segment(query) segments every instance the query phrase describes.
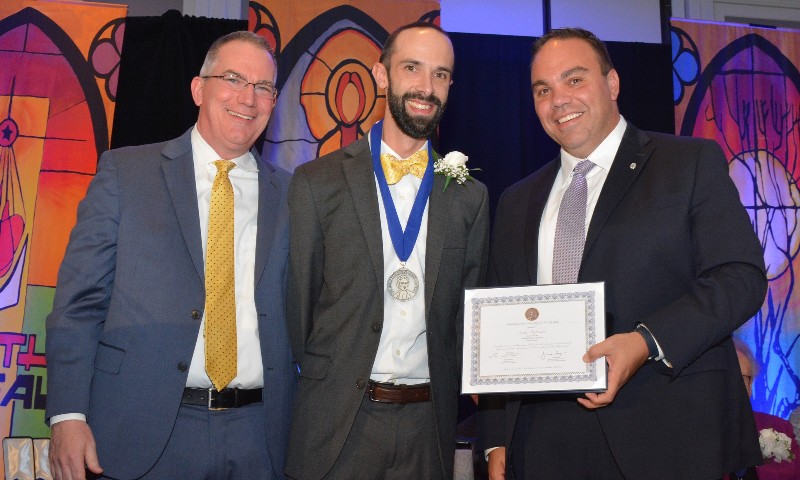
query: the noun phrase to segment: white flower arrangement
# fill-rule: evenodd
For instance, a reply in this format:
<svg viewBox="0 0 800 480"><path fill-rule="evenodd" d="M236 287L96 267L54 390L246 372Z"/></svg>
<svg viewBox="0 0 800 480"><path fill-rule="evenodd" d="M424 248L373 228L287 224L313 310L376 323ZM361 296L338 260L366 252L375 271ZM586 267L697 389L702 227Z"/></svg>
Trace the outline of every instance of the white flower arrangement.
<svg viewBox="0 0 800 480"><path fill-rule="evenodd" d="M765 428L760 431L759 436L759 442L763 459L768 460L773 459L777 464L785 460L788 462L794 459L794 455L791 449L791 439L785 434L777 431L772 428Z"/></svg>
<svg viewBox="0 0 800 480"><path fill-rule="evenodd" d="M445 185L443 190L444 192L449 185L454 179L460 185L469 180L473 180L469 173L470 169L465 165L469 158L459 151L454 151L449 153L442 158L438 158L434 164L434 174L441 174L446 176ZM481 170L477 168L471 170Z"/></svg>

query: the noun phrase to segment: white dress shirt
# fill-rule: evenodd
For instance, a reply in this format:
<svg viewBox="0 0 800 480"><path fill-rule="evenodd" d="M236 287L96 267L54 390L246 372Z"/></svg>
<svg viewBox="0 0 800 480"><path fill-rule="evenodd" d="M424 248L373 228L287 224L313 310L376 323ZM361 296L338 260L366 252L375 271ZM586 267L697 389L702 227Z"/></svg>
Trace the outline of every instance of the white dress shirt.
<svg viewBox="0 0 800 480"><path fill-rule="evenodd" d="M419 288L414 298L408 301L398 301L391 296L386 287L389 277L402 266L393 246L389 232L383 202L376 178L382 235L384 266L384 322L379 345L370 378L375 381L402 384L415 384L429 381L424 295L425 259L427 232L428 202L426 202L419 234L410 256L405 266L415 274L419 282ZM405 176L397 183L388 187L394 201L400 223L404 230L422 180L411 174ZM389 153L400 158L389 146L381 141L381 153ZM427 150L427 143L421 148Z"/></svg>
<svg viewBox="0 0 800 480"><path fill-rule="evenodd" d="M573 171L578 162L585 160L574 157L562 149L560 150L561 167L550 193L540 224L538 244L538 259L537 284L544 285L552 283L552 274L555 234L558 213L562 199L566 190L572 181ZM601 191L619 147L627 125L626 121L621 116L618 124L606 138L587 158L596 165L586 174L587 188L587 206L585 232L587 231Z"/></svg>
<svg viewBox="0 0 800 480"><path fill-rule="evenodd" d="M235 284L237 339L237 375L228 387L249 389L263 387L263 369L254 296L255 250L257 227L258 191L258 163L249 152L232 160L238 165L228 173L234 190ZM212 162L221 159L201 136L195 126L191 133L193 160L204 259L205 258L211 190L217 169ZM205 371L204 315L200 328L187 379L187 387L210 388L212 383ZM86 420L85 415L80 413L68 413L51 417L50 425L69 419Z"/></svg>
<svg viewBox="0 0 800 480"><path fill-rule="evenodd" d="M257 315L254 297L254 278L258 207L258 163L251 153L247 153L231 160L238 165L229 172L234 194L234 254L237 344L237 376L229 383L230 388L250 389L263 387L263 366L258 331ZM204 260L206 254L211 191L217 170L213 162L222 158L206 143L195 126L191 135L196 189ZM210 388L212 384L205 370L204 314L187 378L187 387Z"/></svg>

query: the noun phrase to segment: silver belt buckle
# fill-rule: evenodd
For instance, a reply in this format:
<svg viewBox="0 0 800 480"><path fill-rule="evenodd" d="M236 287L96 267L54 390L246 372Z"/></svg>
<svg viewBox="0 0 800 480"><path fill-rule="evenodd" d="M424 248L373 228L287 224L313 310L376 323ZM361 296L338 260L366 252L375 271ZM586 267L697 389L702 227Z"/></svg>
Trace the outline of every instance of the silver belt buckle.
<svg viewBox="0 0 800 480"><path fill-rule="evenodd" d="M223 410L227 410L227 408L222 408L212 407L212 392L215 388L213 386L208 389L208 399L207 406L208 410L216 411Z"/></svg>

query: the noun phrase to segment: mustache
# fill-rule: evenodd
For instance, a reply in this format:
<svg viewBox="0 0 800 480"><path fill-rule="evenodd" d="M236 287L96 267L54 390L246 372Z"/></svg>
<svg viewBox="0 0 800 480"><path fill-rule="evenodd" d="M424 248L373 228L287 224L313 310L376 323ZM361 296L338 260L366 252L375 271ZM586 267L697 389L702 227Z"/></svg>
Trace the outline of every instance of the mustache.
<svg viewBox="0 0 800 480"><path fill-rule="evenodd" d="M434 104L435 105L440 108L442 107L442 101L432 93L426 96L419 92L406 92L402 97L403 101L414 99L412 100L418 100Z"/></svg>

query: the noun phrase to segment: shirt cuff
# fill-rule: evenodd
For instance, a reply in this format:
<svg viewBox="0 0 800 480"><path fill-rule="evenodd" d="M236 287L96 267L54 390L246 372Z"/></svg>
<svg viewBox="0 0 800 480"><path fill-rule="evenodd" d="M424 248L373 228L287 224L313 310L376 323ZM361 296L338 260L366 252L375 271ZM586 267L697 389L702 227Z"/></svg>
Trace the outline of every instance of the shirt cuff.
<svg viewBox="0 0 800 480"><path fill-rule="evenodd" d="M49 418L49 423L51 427L56 424L68 420L80 420L86 422L86 417L84 414L76 413L69 413L65 414L55 415Z"/></svg>
<svg viewBox="0 0 800 480"><path fill-rule="evenodd" d="M641 323L637 326L641 326L648 333L655 343L658 351L658 355L652 359L655 361L661 361L670 368L672 368L672 364L665 358L665 354L656 337L652 333L646 325Z"/></svg>
<svg viewBox="0 0 800 480"><path fill-rule="evenodd" d="M485 459L488 463L488 457L490 452L499 448L501 447L491 447L493 448L488 448L484 450L484 453Z"/></svg>

